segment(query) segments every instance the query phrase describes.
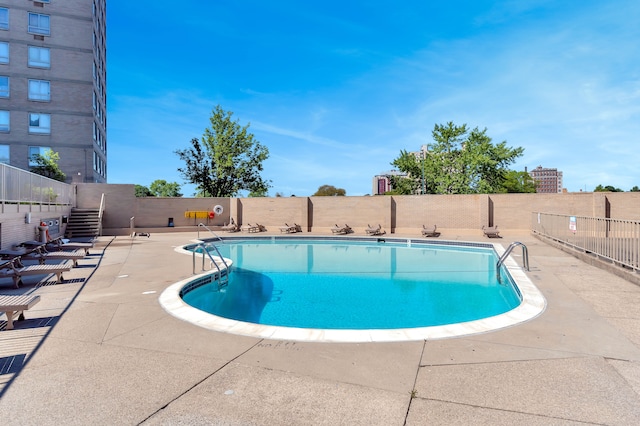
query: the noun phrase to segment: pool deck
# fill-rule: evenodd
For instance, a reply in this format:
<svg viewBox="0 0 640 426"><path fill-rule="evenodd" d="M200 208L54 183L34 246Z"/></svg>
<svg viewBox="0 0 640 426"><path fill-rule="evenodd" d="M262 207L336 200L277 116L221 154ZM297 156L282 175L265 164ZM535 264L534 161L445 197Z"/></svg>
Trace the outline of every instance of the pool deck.
<svg viewBox="0 0 640 426"><path fill-rule="evenodd" d="M585 263L525 233L511 235L507 229L500 240L483 238L480 231L473 235L442 235L439 239L509 243L516 240L527 244L531 269L527 275L547 298L545 313L521 325L469 337L396 343L307 343L261 339L211 331L180 320L164 311L157 298L168 285L192 276L192 258L173 250L197 237L195 232L154 234L149 237L102 237L90 256L65 275L63 284L38 284L38 277L26 277L26 285L15 291L10 279L0 279L0 294L39 293L41 299L12 330L4 330L4 314L0 318L0 417L6 425L166 424L195 425L346 424L351 425L586 424L633 425L640 417L640 287L615 275ZM520 265L520 250L513 250Z"/></svg>

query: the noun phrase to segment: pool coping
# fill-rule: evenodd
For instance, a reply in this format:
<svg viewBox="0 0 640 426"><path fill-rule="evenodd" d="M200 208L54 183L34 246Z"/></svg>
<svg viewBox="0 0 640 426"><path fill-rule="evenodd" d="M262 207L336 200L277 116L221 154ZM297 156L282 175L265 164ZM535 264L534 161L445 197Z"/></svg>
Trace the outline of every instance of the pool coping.
<svg viewBox="0 0 640 426"><path fill-rule="evenodd" d="M522 296L522 304L503 314L472 321L445 325L398 329L371 329L367 330L339 329L315 329L264 325L233 320L205 312L186 304L180 296L182 288L194 281L216 274L216 270L206 271L175 283L166 288L159 297L160 305L170 314L179 319L209 330L259 338L303 342L363 343L368 342L396 342L444 339L491 332L520 324L531 320L542 314L546 308L546 300L540 291L533 283L511 255L504 260L504 265L514 281ZM396 242L474 247L493 247L499 258L506 251L502 244L408 238L394 238L386 238L386 240ZM375 237L318 237L308 237L308 239L365 241L377 241ZM292 239L297 237L266 236L256 238L269 239ZM176 247L175 251L193 256L193 252L186 250L182 247ZM246 237L231 237L226 239L249 239ZM232 263L231 259L226 259L228 264ZM201 242L195 239L193 243Z"/></svg>

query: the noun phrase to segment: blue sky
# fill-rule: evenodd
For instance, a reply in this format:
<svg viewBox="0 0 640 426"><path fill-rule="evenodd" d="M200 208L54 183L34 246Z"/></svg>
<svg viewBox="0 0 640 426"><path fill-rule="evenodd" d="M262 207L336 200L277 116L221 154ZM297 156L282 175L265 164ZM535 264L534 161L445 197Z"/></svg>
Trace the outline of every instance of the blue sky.
<svg viewBox="0 0 640 426"><path fill-rule="evenodd" d="M184 0L179 3L159 0L150 5L146 2L108 2L108 182L148 185L157 178L181 184L186 197L194 194L194 186L186 185L176 168L184 166L173 151L188 147L191 139L202 135L215 104L229 111L271 151L262 176L271 182L270 194L309 196L326 183L346 190L347 195L371 194L372 176L391 169L391 163L402 150L415 151L432 140L433 125L450 122L486 129L493 142L526 149L512 168L556 167L564 173L564 185L569 191L592 190L599 184L628 189L640 183L640 4L637 0L427 1L278 1Z"/></svg>

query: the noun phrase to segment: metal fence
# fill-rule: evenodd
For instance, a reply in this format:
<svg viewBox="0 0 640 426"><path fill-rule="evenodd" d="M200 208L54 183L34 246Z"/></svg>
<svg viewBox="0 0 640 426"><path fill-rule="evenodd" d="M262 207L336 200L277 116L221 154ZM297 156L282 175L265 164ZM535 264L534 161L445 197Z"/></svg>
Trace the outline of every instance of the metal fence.
<svg viewBox="0 0 640 426"><path fill-rule="evenodd" d="M618 265L632 269L640 273L640 221L623 220L602 218L550 214L534 212L532 216L532 232L582 251L586 253L590 253L611 261Z"/></svg>
<svg viewBox="0 0 640 426"><path fill-rule="evenodd" d="M4 164L0 164L0 201L3 205L8 204L67 205L73 205L74 201L75 193L71 185L48 178L11 166Z"/></svg>

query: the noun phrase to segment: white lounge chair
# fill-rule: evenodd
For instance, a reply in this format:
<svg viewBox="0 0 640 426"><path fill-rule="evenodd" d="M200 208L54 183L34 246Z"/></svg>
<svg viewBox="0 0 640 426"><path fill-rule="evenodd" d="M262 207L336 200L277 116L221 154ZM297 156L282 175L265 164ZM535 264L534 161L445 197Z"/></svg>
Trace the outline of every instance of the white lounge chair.
<svg viewBox="0 0 640 426"><path fill-rule="evenodd" d="M436 225L428 226L423 225L421 233L422 233L422 236L427 237L438 237L441 233L437 231L437 227Z"/></svg>
<svg viewBox="0 0 640 426"><path fill-rule="evenodd" d="M77 249L73 251L47 251L45 247L43 246L37 248L30 253L20 256L21 260L37 260L42 265L48 260L60 261L61 260L71 260L74 267L78 266L78 260L84 259L86 254L83 249Z"/></svg>
<svg viewBox="0 0 640 426"><path fill-rule="evenodd" d="M297 232L297 230L296 226L291 226L286 223L285 222L285 226L280 227L281 234L282 233L293 233Z"/></svg>
<svg viewBox="0 0 640 426"><path fill-rule="evenodd" d="M386 233L386 231L382 230L382 228L380 224L376 227L373 227L369 225L366 226L368 226L367 229L365 229L366 234L371 235L382 235Z"/></svg>
<svg viewBox="0 0 640 426"><path fill-rule="evenodd" d="M241 227L241 230L244 231L251 233L259 232L260 229L259 226L255 225L251 225L249 222L248 224Z"/></svg>
<svg viewBox="0 0 640 426"><path fill-rule="evenodd" d="M61 283L63 279L62 273L72 270L73 264L70 260L60 264L49 264L29 265L25 266L20 260L20 257L16 257L1 264L0 265L0 278L12 278L13 281L16 288L18 288L22 282L22 277L29 275L46 275L55 274L57 279L57 283Z"/></svg>
<svg viewBox="0 0 640 426"><path fill-rule="evenodd" d="M7 318L6 330L10 330L13 329L13 320L16 315L18 316L17 320L24 320L24 311L29 309L41 300L39 295L0 295L0 312L4 312Z"/></svg>
<svg viewBox="0 0 640 426"><path fill-rule="evenodd" d="M346 224L343 226L338 226L337 224L332 228L331 229L332 233L337 234L347 234L353 232L352 228L348 225Z"/></svg>
<svg viewBox="0 0 640 426"><path fill-rule="evenodd" d="M489 238L501 238L499 234L499 231L497 226L493 226L489 227L482 226L482 229L485 236Z"/></svg>
<svg viewBox="0 0 640 426"><path fill-rule="evenodd" d="M240 229L234 221L234 220L232 217L231 220L229 224L228 225L226 224L220 228L224 231L229 232L235 232L240 231Z"/></svg>

